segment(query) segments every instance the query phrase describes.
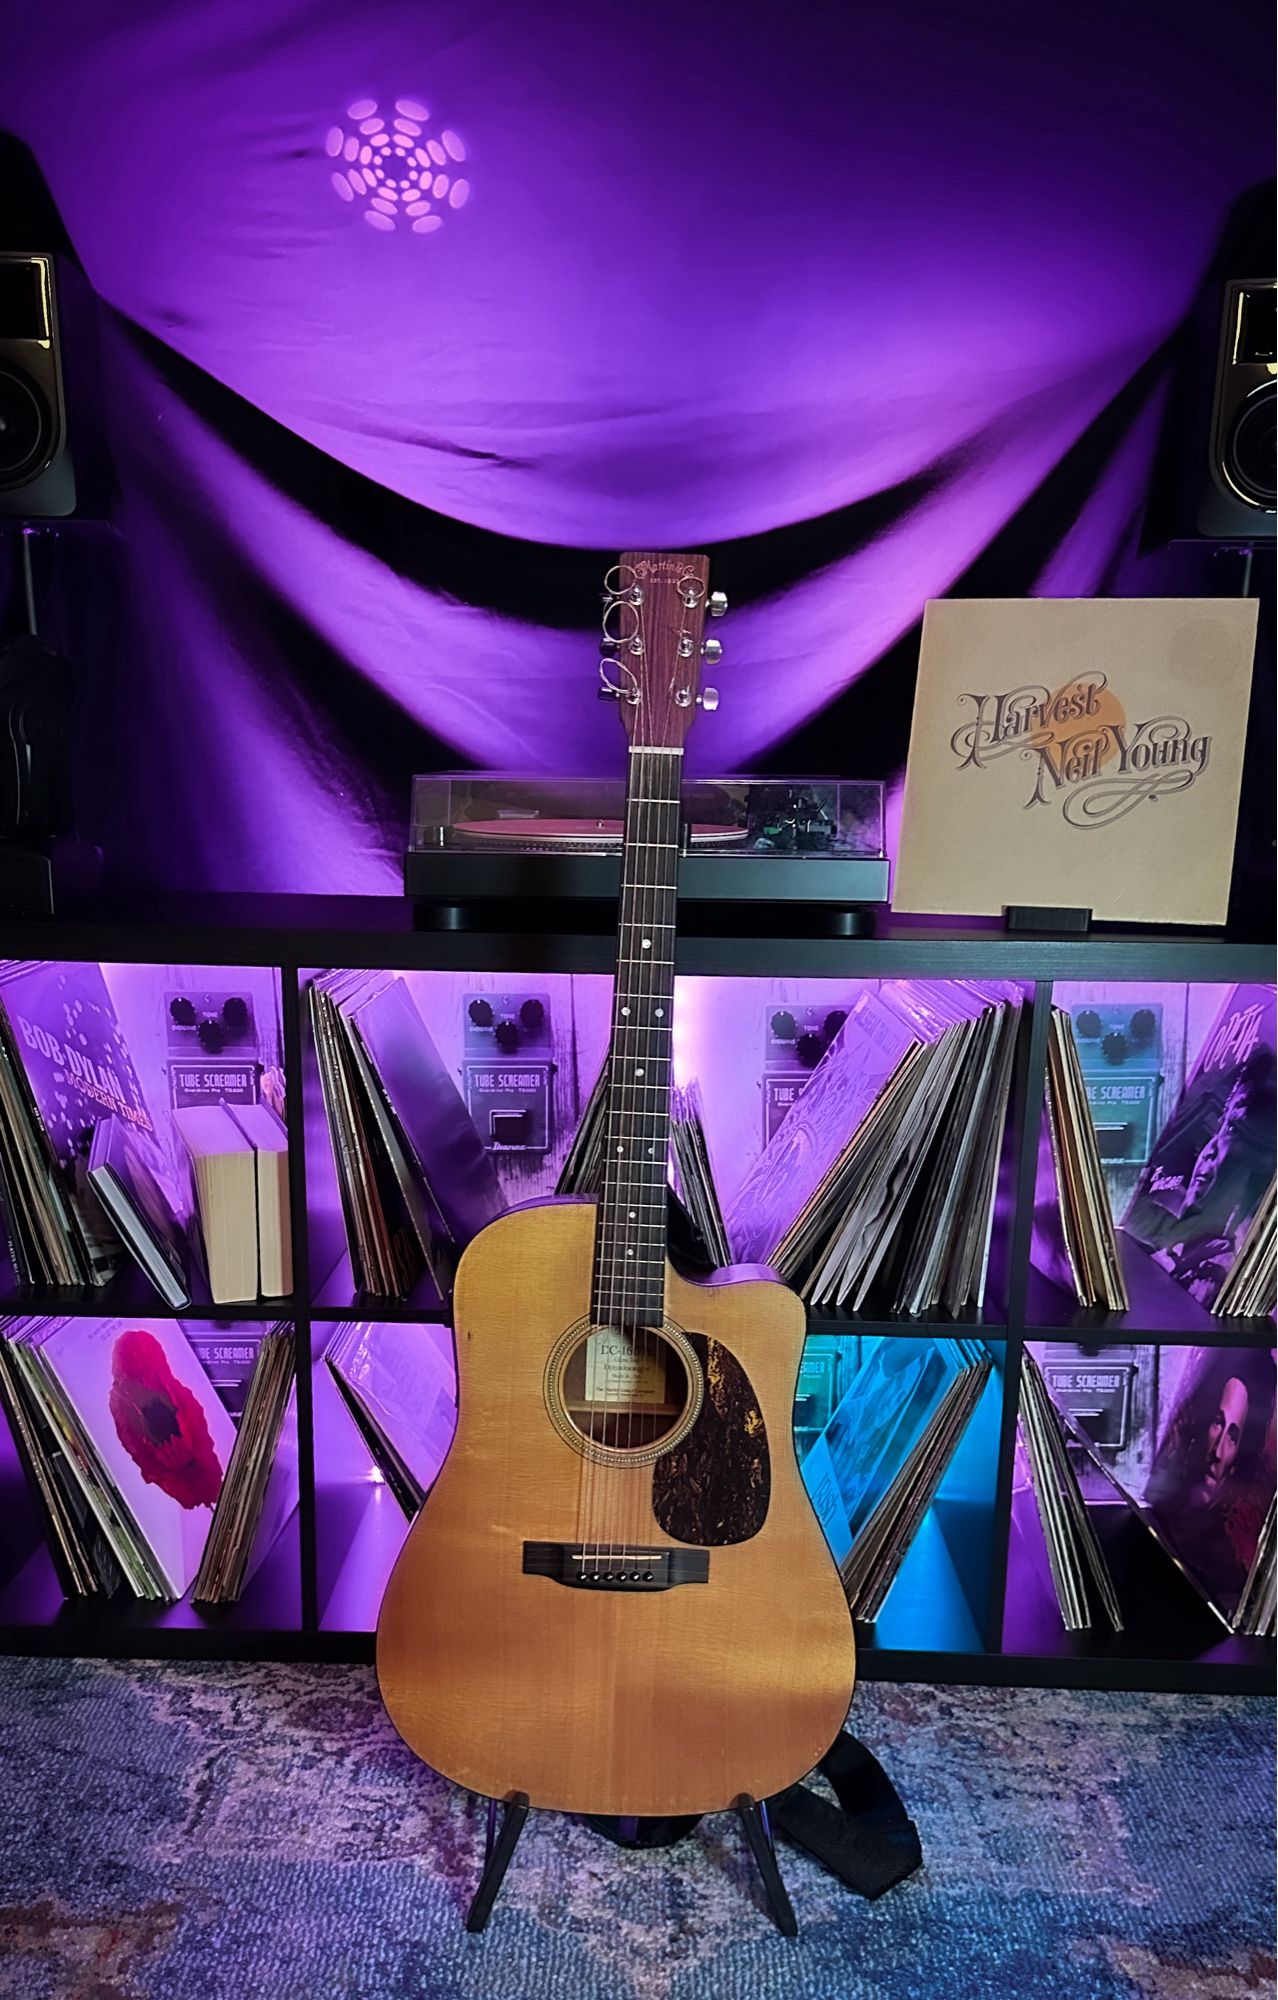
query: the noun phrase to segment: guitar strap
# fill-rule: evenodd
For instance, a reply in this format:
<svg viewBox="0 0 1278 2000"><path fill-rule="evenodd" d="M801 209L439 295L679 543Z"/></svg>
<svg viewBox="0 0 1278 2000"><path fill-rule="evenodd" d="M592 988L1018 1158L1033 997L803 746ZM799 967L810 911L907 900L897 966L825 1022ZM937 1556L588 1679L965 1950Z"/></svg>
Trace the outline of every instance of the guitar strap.
<svg viewBox="0 0 1278 2000"><path fill-rule="evenodd" d="M774 1832L800 1846L860 1895L872 1901L918 1870L923 1862L919 1835L896 1789L875 1756L850 1732L844 1729L817 1765L835 1793L837 1804L799 1783L767 1802Z"/></svg>
<svg viewBox="0 0 1278 2000"><path fill-rule="evenodd" d="M875 1756L849 1731L843 1730L817 1766L835 1794L837 1804L803 1784L796 1784L767 1801L773 1833L801 1847L855 1892L872 1901L918 1870L923 1860L918 1833L896 1789ZM699 1822L699 1816L626 1820L589 1815L588 1823L615 1843L632 1848L662 1847L683 1839Z"/></svg>

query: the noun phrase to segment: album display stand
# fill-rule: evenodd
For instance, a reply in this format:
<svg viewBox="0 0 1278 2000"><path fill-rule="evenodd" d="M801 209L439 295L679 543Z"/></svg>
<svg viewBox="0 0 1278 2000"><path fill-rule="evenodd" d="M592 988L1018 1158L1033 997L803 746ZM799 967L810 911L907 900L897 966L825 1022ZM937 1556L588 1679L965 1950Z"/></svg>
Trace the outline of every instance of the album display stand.
<svg viewBox="0 0 1278 2000"><path fill-rule="evenodd" d="M1046 906L1010 905L1004 909L1004 926L1010 934L1053 936L1083 936L1091 929L1092 913L1090 908L1070 906Z"/></svg>

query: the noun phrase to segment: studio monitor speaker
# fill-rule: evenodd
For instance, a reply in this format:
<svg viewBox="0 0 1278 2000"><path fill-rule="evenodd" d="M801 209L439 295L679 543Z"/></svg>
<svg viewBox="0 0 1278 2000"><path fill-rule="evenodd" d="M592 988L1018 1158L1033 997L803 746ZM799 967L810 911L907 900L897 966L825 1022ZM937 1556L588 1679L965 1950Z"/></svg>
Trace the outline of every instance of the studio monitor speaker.
<svg viewBox="0 0 1278 2000"><path fill-rule="evenodd" d="M53 256L45 253L0 252L0 517L35 519L68 516L77 504L74 474L68 443Z"/></svg>
<svg viewBox="0 0 1278 2000"><path fill-rule="evenodd" d="M1225 284L1205 473L1198 499L1196 527L1202 536L1245 542L1274 538L1276 495L1275 439L1278 410L1278 354L1275 347L1275 281L1233 280Z"/></svg>

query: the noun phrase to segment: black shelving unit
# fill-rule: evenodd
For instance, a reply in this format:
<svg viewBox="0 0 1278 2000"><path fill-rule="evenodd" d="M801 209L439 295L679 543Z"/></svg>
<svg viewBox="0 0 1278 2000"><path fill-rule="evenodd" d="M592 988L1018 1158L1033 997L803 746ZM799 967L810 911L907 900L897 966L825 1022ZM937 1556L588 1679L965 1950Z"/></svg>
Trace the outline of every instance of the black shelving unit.
<svg viewBox="0 0 1278 2000"><path fill-rule="evenodd" d="M680 974L758 979L973 978L1020 981L1026 993L1000 1188L1000 1253L984 1311L916 1320L874 1311L810 1313L810 1334L947 1338L976 1335L994 1351L1000 1408L993 1499L985 1513L950 1525L961 1558L973 1533L986 1537L981 1605L938 1646L883 1641L890 1619L861 1642L861 1675L877 1679L1263 1691L1273 1685L1273 1643L1237 1640L1189 1621L1166 1646L1059 1634L1030 1650L1004 1650L1020 1356L1026 1341L1078 1343L1098 1351L1124 1343L1271 1346L1271 1322L1214 1320L1133 1244L1125 1246L1132 1309L1121 1315L1082 1311L1030 1264L1049 1011L1058 982L1266 983L1275 977L1273 944L1209 934L1124 933L1111 927L1078 939L1012 935L989 923L957 928L920 920L883 922L876 937L803 936L794 908L746 915L701 910L678 942ZM202 1615L188 1606L63 1604L47 1563L5 1561L3 1525L11 1496L0 1489L0 1650L84 1655L370 1659L372 1631L328 1620L321 1581L332 1568L316 1509L337 1504L313 1455L312 1359L333 1326L355 1318L390 1324L447 1318L436 1298L400 1305L352 1297L311 1234L331 1243L333 1218L308 1205L305 978L319 967L511 974L610 973L613 944L604 911L581 927L572 907L433 914L394 899L206 897L100 906L81 918L7 923L0 932L0 957L130 965L274 968L280 984L294 1238L295 1294L289 1299L191 1307L171 1317L232 1323L286 1320L297 1330L300 1510L238 1607ZM0 1313L167 1316L145 1280L130 1269L102 1290L28 1289L0 1272Z"/></svg>

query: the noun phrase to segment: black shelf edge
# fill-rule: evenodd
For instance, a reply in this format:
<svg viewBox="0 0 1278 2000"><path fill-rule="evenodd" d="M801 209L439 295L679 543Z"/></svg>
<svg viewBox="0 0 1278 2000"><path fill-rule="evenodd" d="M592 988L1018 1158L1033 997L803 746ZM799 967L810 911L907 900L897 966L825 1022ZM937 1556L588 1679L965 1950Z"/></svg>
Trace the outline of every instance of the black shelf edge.
<svg viewBox="0 0 1278 2000"><path fill-rule="evenodd" d="M400 897L115 894L60 918L6 921L3 943L4 956L116 962L345 967L400 970L611 971L614 947L612 927L585 934L575 904L564 900L549 911L565 928L513 928L476 905L472 929L428 929L412 904ZM1270 941L1239 940L1214 931L1171 936L1164 930L1097 929L1081 939L1007 935L993 919L960 926L878 913L876 936L846 938L819 934L831 913L814 904L811 935L797 935L794 909L743 908L734 935L698 934L695 903L678 940L678 970L694 974L747 973L823 976L977 976L1031 979L1262 981L1274 977L1275 947ZM716 924L723 926L722 906L711 905Z"/></svg>
<svg viewBox="0 0 1278 2000"><path fill-rule="evenodd" d="M0 1291L0 1318L29 1317L103 1318L136 1317L208 1323L293 1323L304 1308L296 1296L216 1304L204 1298L176 1308L162 1299L139 1273L139 1284L114 1280L101 1287L12 1286Z"/></svg>
<svg viewBox="0 0 1278 2000"><path fill-rule="evenodd" d="M955 1318L944 1314L914 1317L902 1314L875 1313L868 1308L860 1312L848 1313L835 1308L810 1306L806 1308L808 1336L839 1336L960 1338L971 1335L1004 1341L1010 1332L1007 1320L992 1314L989 1310L967 1309Z"/></svg>
<svg viewBox="0 0 1278 2000"><path fill-rule="evenodd" d="M430 1305L379 1299L366 1299L350 1304L316 1304L308 1308L306 1316L312 1324L332 1324L354 1322L391 1323L451 1324L451 1308L447 1303Z"/></svg>

